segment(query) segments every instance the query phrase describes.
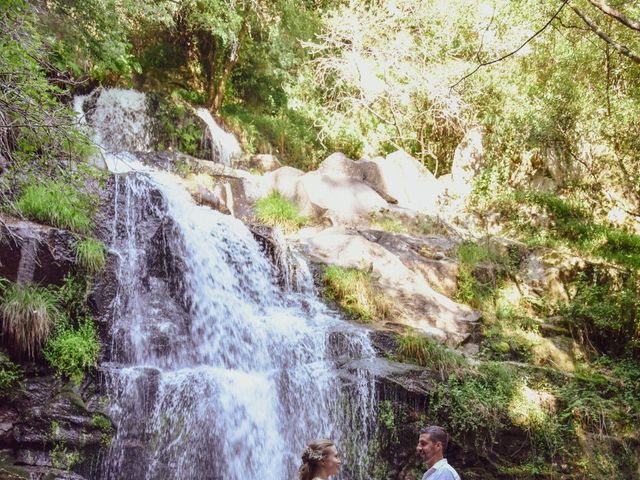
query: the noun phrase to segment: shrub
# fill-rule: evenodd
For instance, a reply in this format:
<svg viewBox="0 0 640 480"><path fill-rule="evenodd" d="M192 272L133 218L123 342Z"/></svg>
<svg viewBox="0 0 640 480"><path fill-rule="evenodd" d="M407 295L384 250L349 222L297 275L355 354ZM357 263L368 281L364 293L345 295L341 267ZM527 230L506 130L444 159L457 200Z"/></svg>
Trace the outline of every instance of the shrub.
<svg viewBox="0 0 640 480"><path fill-rule="evenodd" d="M502 261L497 253L490 244L486 243L479 244L472 242L463 242L458 247L457 254L459 262L459 269L458 273L456 298L461 301L470 305L476 308L481 308L482 304L492 295L497 284L485 278L481 280L476 271L480 264L484 263L492 269L503 271Z"/></svg>
<svg viewBox="0 0 640 480"><path fill-rule="evenodd" d="M60 376L68 377L76 384L80 384L86 372L96 365L99 351L99 343L97 335L92 319L88 316L76 329L61 324L53 336L48 341L44 351L45 358Z"/></svg>
<svg viewBox="0 0 640 480"><path fill-rule="evenodd" d="M98 429L102 432L101 439L102 445L106 446L110 446L114 432L114 428L112 423L110 419L103 415L99 414L95 414L92 418L92 426Z"/></svg>
<svg viewBox="0 0 640 480"><path fill-rule="evenodd" d="M431 402L429 406L430 414L459 435L470 434L476 439L476 446L481 449L490 448L497 432L504 428L509 428L511 424L506 407L516 393L520 384L514 368L498 363L486 363L480 365L477 370L470 370L462 372L458 375L450 375L446 383L437 385Z"/></svg>
<svg viewBox="0 0 640 480"><path fill-rule="evenodd" d="M399 348L399 352L401 360L411 362L429 368L430 370L437 371L443 380L451 374L460 371L468 365L466 360L462 354L446 347L430 337L411 334L400 336Z"/></svg>
<svg viewBox="0 0 640 480"><path fill-rule="evenodd" d="M90 314L87 303L87 299L90 289L89 281L85 275L69 275L64 278L63 286L57 287L52 287L61 308L66 314L68 318L83 318Z"/></svg>
<svg viewBox="0 0 640 480"><path fill-rule="evenodd" d="M2 332L6 344L14 354L32 359L39 353L41 346L47 338L52 327L61 316L55 297L50 291L31 285L10 284L4 291L0 308L0 316L2 320Z"/></svg>
<svg viewBox="0 0 640 480"><path fill-rule="evenodd" d="M11 361L2 354L0 352L0 398L2 398L10 395L15 386L20 382L22 375L20 367Z"/></svg>
<svg viewBox="0 0 640 480"><path fill-rule="evenodd" d="M88 195L80 192L68 184L61 181L48 181L40 184L29 184L25 186L14 205L18 213L32 220L71 230L80 233L88 233L92 228L93 203Z"/></svg>
<svg viewBox="0 0 640 480"><path fill-rule="evenodd" d="M540 245L554 247L561 245L583 255L593 255L635 269L640 268L640 236L596 221L592 213L582 208L571 201L560 198L554 195L525 191L520 191L506 195L491 203L489 209L500 211L510 228L522 236L525 241L532 245Z"/></svg>
<svg viewBox="0 0 640 480"><path fill-rule="evenodd" d="M334 301L351 317L363 322L388 318L398 313L397 309L383 293L374 288L370 274L355 268L343 268L336 266L327 266L324 271L323 282L325 286L325 295L329 300Z"/></svg>
<svg viewBox="0 0 640 480"><path fill-rule="evenodd" d="M231 128L241 141L245 150L250 153L269 153L276 152L284 164L294 166L303 170L309 170L315 168L320 159L327 155L327 148L318 141L318 131L313 118L287 108L276 114L268 114L249 111L245 106L235 105L226 105L221 113L227 126Z"/></svg>
<svg viewBox="0 0 640 480"><path fill-rule="evenodd" d="M623 284L617 288L611 281L600 284L595 280L580 279L575 283L576 293L571 301L561 307L560 312L566 320L570 326L583 332L588 339L602 352L614 355L632 354L640 352L640 300L638 284L638 279L634 274L625 279Z"/></svg>
<svg viewBox="0 0 640 480"><path fill-rule="evenodd" d="M104 267L106 260L105 247L103 243L93 238L88 238L86 239L77 241L75 245L76 255L76 261L78 265L88 273L97 273Z"/></svg>
<svg viewBox="0 0 640 480"><path fill-rule="evenodd" d="M305 218L300 215L299 210L296 205L286 199L278 191L273 191L270 195L258 201L255 206L255 215L260 222L270 226L279 226L286 231L294 231L301 227L305 222Z"/></svg>
<svg viewBox="0 0 640 480"><path fill-rule="evenodd" d="M50 453L51 463L54 468L70 471L73 467L82 461L82 457L79 451L68 451L66 446L62 443L56 443L56 444Z"/></svg>

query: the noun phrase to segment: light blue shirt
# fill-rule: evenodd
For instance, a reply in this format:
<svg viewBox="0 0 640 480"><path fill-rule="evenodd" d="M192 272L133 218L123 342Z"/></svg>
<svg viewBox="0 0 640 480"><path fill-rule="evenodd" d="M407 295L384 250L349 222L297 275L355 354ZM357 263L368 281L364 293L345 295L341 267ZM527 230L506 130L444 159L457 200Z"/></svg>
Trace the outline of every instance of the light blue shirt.
<svg viewBox="0 0 640 480"><path fill-rule="evenodd" d="M460 480L460 478L456 471L448 464L447 460L443 458L437 462L423 475L422 480Z"/></svg>

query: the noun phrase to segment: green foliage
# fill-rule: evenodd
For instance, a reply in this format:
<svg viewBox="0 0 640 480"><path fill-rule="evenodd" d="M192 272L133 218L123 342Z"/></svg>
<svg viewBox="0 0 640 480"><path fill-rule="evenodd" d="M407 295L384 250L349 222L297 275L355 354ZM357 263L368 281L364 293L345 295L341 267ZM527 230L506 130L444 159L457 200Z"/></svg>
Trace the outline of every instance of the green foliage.
<svg viewBox="0 0 640 480"><path fill-rule="evenodd" d="M58 303L68 319L74 319L83 318L91 314L87 304L87 300L91 287L87 277L83 275L69 275L64 278L63 285L59 287L49 286L50 291L55 295Z"/></svg>
<svg viewBox="0 0 640 480"><path fill-rule="evenodd" d="M51 461L54 468L69 471L76 465L82 461L82 457L79 451L69 451L65 445L61 443L56 443L50 454Z"/></svg>
<svg viewBox="0 0 640 480"><path fill-rule="evenodd" d="M582 452L584 459L578 463L589 478L608 476L624 478L633 478L639 467L638 458L633 452L632 440L640 420L640 366L637 361L626 359L622 361L601 357L598 361L579 370L573 378L558 387L558 395L562 402L562 410L558 415L568 426L574 436L596 443L599 447L593 451Z"/></svg>
<svg viewBox="0 0 640 480"><path fill-rule="evenodd" d="M104 266L106 262L106 250L104 244L98 240L91 238L87 238L82 240L77 241L75 245L76 255L76 262L84 271L91 274L99 272Z"/></svg>
<svg viewBox="0 0 640 480"><path fill-rule="evenodd" d="M456 294L457 299L476 308L483 308L484 303L491 300L493 294L511 267L513 262L517 262L517 258L511 257L502 257L488 238L480 242L465 241L458 246L457 253L459 264L459 268L457 281L458 287Z"/></svg>
<svg viewBox="0 0 640 480"><path fill-rule="evenodd" d="M0 49L3 53L0 59L0 122L2 126L0 133L0 154L4 162L8 161L11 168L3 167L3 175L8 175L0 193L9 196L16 183L29 174L51 177L69 169L70 164L83 160L92 149L89 141L75 126L75 114L60 101L65 93L60 82L49 82L47 76L51 75L59 80L64 78L64 74L56 70L50 59L50 39L40 33L39 19L29 5L21 0L3 3L3 15L0 19Z"/></svg>
<svg viewBox="0 0 640 480"><path fill-rule="evenodd" d="M87 316L76 329L64 323L60 324L52 336L48 341L44 351L44 355L49 364L56 370L59 375L70 378L77 386L81 383L85 373L96 366L100 346L95 327L91 318Z"/></svg>
<svg viewBox="0 0 640 480"><path fill-rule="evenodd" d="M14 392L15 388L21 381L23 374L20 366L10 361L4 354L0 353L0 398L8 397Z"/></svg>
<svg viewBox="0 0 640 480"><path fill-rule="evenodd" d="M30 183L25 186L14 204L16 211L20 214L32 220L45 223L62 228L66 228L79 233L89 233L93 227L92 219L94 208L90 197L86 194L77 190L71 185L62 181L46 181L35 183Z"/></svg>
<svg viewBox="0 0 640 480"><path fill-rule="evenodd" d="M157 93L150 93L148 97L154 111L154 136L157 140L159 150L176 150L202 159L207 157L201 147L201 141L204 136L206 127L202 121L196 117L192 107L183 99L187 92L176 90L169 95L162 95Z"/></svg>
<svg viewBox="0 0 640 480"><path fill-rule="evenodd" d="M114 427L110 419L103 415L99 414L94 414L91 421L92 426L102 431L101 441L102 445L107 447L111 445L112 439L114 432Z"/></svg>
<svg viewBox="0 0 640 480"><path fill-rule="evenodd" d="M306 220L300 214L297 206L285 198L277 191L274 191L266 197L257 201L255 207L255 215L259 222L271 226L279 226L286 231L293 231L298 229L303 226Z"/></svg>
<svg viewBox="0 0 640 480"><path fill-rule="evenodd" d="M302 113L289 109L284 109L276 114L248 111L237 105L229 105L223 109L222 114L226 124L234 131L248 152L253 153L276 153L281 160L286 164L305 170L313 169L327 154L329 149L322 146L318 139L318 132L311 118Z"/></svg>
<svg viewBox="0 0 640 480"><path fill-rule="evenodd" d="M583 275L575 284L576 292L567 305L561 305L560 312L572 328L582 332L600 351L616 356L625 354L640 356L640 289L637 276L631 275L624 279L622 285L615 285L611 280L599 282L597 278L589 279Z"/></svg>
<svg viewBox="0 0 640 480"><path fill-rule="evenodd" d="M407 334L400 337L399 348L400 360L417 364L425 367L434 372L438 372L443 381L450 375L455 373L461 371L468 366L466 359L459 353L441 344L437 341L429 337L412 334Z"/></svg>
<svg viewBox="0 0 640 480"><path fill-rule="evenodd" d="M367 322L389 318L399 313L389 298L373 286L372 279L370 273L354 268L344 268L336 266L327 266L324 270L322 280L325 287L325 297L331 301L335 301L348 316L362 322Z"/></svg>
<svg viewBox="0 0 640 480"><path fill-rule="evenodd" d="M551 194L544 194L528 191L518 191L512 194L504 196L492 202L489 208L501 213L513 231L520 234L529 244L553 247L563 246L582 254L595 256L634 269L640 268L640 236L597 222L592 213L572 202Z"/></svg>
<svg viewBox="0 0 640 480"><path fill-rule="evenodd" d="M509 404L519 385L518 377L514 368L497 363L482 364L477 372L471 372L461 375L450 375L446 383L437 385L435 394L429 408L429 413L443 422L459 435L471 434L476 439L476 447L484 449L489 448L497 432L505 428L509 428L511 424L506 407Z"/></svg>
<svg viewBox="0 0 640 480"><path fill-rule="evenodd" d="M134 9L132 1L116 2L112 0L90 0L83 2L82 6L71 0L55 0L49 4L44 23L48 30L57 37L52 47L52 57L57 67L64 71L70 71L76 75L88 74L91 78L102 81L118 76L129 77L135 72L140 74L140 66L131 53L131 44L127 37L130 26L126 24L131 20L127 17Z"/></svg>
<svg viewBox="0 0 640 480"><path fill-rule="evenodd" d="M407 233L408 229L402 222L396 219L388 218L379 218L375 215L372 219L372 226L376 227L388 232L400 234L401 233Z"/></svg>
<svg viewBox="0 0 640 480"><path fill-rule="evenodd" d="M0 317L2 321L2 333L5 345L17 356L32 359L36 357L54 325L60 319L61 314L54 295L49 291L30 284L23 285L17 284L10 284L3 290L0 306Z"/></svg>

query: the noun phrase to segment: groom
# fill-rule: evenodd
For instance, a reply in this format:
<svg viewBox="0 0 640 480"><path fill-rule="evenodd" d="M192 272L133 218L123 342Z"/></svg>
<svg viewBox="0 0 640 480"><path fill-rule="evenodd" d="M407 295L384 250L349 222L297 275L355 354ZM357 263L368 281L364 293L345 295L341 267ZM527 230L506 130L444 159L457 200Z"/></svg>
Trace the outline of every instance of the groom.
<svg viewBox="0 0 640 480"><path fill-rule="evenodd" d="M429 468L422 477L422 480L461 480L456 471L450 466L444 457L444 453L448 444L448 434L444 429L438 426L429 426L420 430L419 440L417 445L416 450L421 459L427 464Z"/></svg>

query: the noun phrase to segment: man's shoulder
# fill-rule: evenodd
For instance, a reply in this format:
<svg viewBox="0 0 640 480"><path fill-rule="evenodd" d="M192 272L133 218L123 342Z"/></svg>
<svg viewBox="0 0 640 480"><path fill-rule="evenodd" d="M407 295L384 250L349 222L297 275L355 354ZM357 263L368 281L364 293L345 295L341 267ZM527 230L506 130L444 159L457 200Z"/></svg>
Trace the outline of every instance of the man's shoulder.
<svg viewBox="0 0 640 480"><path fill-rule="evenodd" d="M445 480L460 480L460 476L452 466L445 460L438 469L438 473L440 474L438 478Z"/></svg>
<svg viewBox="0 0 640 480"><path fill-rule="evenodd" d="M460 478L458 474L453 467L449 466L444 468L443 468L438 471L438 479L441 480L460 480Z"/></svg>

